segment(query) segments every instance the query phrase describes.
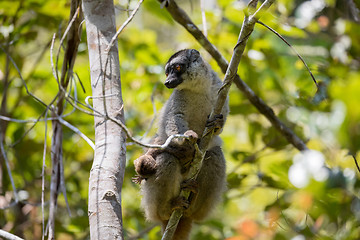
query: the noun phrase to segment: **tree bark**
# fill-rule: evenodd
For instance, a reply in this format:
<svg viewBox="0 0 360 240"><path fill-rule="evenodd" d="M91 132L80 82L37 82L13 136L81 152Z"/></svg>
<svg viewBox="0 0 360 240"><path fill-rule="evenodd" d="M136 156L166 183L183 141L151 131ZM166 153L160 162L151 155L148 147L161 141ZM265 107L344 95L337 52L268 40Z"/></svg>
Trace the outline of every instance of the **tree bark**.
<svg viewBox="0 0 360 240"><path fill-rule="evenodd" d="M92 91L93 95L93 106L96 113L103 116L95 116L95 152L93 165L90 173L89 186L89 199L88 210L90 226L90 239L123 239L122 226L121 199L121 189L123 181L126 157L125 135L120 126L109 118L114 118L122 122L124 122L122 97L117 42L107 51L108 45L116 32L114 5L112 0L83 0L83 7L84 15L86 22L86 26L90 66Z"/></svg>

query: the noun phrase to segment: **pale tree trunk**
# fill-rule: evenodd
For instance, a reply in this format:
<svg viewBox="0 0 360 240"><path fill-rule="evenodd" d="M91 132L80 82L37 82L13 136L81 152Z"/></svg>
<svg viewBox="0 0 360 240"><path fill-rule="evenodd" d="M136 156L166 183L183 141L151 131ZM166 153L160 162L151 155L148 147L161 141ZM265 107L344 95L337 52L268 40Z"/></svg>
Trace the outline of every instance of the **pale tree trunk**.
<svg viewBox="0 0 360 240"><path fill-rule="evenodd" d="M114 5L112 0L83 0L83 10L86 23L86 27L88 47L90 63L91 81L93 97L93 105L95 112L99 116L95 116L95 153L93 165L90 173L89 186L89 206L90 239L123 239L122 228L121 195L121 190L124 174L126 156L125 135L120 126L109 118L115 118L120 121L124 121L123 114L119 64L117 42L107 53L107 48L109 43L116 32Z"/></svg>

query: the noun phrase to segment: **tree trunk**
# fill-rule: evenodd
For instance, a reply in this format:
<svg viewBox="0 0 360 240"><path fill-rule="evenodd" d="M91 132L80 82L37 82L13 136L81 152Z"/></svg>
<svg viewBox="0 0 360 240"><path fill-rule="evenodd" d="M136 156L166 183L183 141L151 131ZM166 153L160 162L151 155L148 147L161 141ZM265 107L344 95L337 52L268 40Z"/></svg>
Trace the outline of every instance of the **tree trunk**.
<svg viewBox="0 0 360 240"><path fill-rule="evenodd" d="M107 53L107 48L109 43L116 32L114 5L112 0L83 0L83 9L86 25L91 77L91 82L93 94L93 106L96 114L95 119L95 153L93 165L90 173L89 186L89 205L90 239L123 239L122 228L121 197L121 189L123 181L126 157L125 135L120 126L119 126L108 118L115 118L123 122L123 105L121 91L120 75L117 42Z"/></svg>

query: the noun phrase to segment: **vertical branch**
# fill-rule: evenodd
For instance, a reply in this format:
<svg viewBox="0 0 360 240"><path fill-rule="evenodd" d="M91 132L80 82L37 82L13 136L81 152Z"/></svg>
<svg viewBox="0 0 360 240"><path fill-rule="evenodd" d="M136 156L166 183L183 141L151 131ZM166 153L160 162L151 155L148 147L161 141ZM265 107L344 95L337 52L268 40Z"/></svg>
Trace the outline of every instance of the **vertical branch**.
<svg viewBox="0 0 360 240"><path fill-rule="evenodd" d="M12 186L14 194L15 202L18 203L19 201L19 199L17 191L14 180L12 176L11 169L9 163L4 146L4 141L5 137L1 132L0 134L0 144L1 156L4 160L8 173Z"/></svg>
<svg viewBox="0 0 360 240"><path fill-rule="evenodd" d="M205 37L207 37L207 28L206 15L204 6L205 2L204 1L206 0L200 0L201 10L202 19L203 31Z"/></svg>
<svg viewBox="0 0 360 240"><path fill-rule="evenodd" d="M62 125L57 121L53 119L52 128L52 132L53 132L51 144L51 165L52 169L51 173L50 194L49 218L48 221L48 239L50 240L55 239L55 217L57 204L57 200L59 192L60 186L60 165L62 162L62 138L63 140L62 131ZM53 113L53 117L55 116Z"/></svg>
<svg viewBox="0 0 360 240"><path fill-rule="evenodd" d="M46 158L47 140L47 115L48 113L47 110L44 116L44 124L45 128L44 139L43 156L42 169L42 175L41 173L42 179L42 188L41 201L42 219L42 240L44 240L45 236L45 178Z"/></svg>
<svg viewBox="0 0 360 240"><path fill-rule="evenodd" d="M121 190L124 176L126 157L125 132L120 125L123 125L124 121L123 103L121 91L120 72L117 41L111 41L116 32L115 16L113 0L83 0L83 8L86 25L87 38L90 66L93 106L94 111L100 114L94 117L95 127L95 151L94 158L89 180L89 201L88 209L90 228L90 239L123 239L121 201ZM117 120L122 124L118 125L116 122Z"/></svg>
<svg viewBox="0 0 360 240"><path fill-rule="evenodd" d="M81 0L72 0L71 4L69 25L62 39L63 40L67 33L67 41L60 79L59 84L59 90L56 108L52 109L52 115L53 119L52 124L53 131L51 147L51 165L52 169L51 173L50 196L50 201L48 225L48 239L50 240L55 239L55 217L57 204L57 200L59 192L62 191L68 207L63 169L63 152L62 148L63 136L62 124L57 118L57 116L62 116L64 109L64 104L66 92L70 79L73 73L72 72L77 53L78 46L80 41L79 36L80 22L81 24L82 17L80 9L81 4ZM61 48L62 40L60 43L60 48ZM56 79L57 75L55 75Z"/></svg>
<svg viewBox="0 0 360 240"><path fill-rule="evenodd" d="M217 100L213 110L210 116L210 119L216 115L220 114L223 107L226 101L230 87L237 73L237 69L244 51L247 41L253 30L256 22L260 17L261 12L270 7L275 0L267 0L255 11L257 0L251 0L247 10L248 12L245 17L243 23L236 46L235 46L233 54L226 72L222 87L219 91ZM189 171L190 173L190 178L196 178L201 167L204 156L213 134L213 129L206 128L200 141L199 148ZM182 215L182 209L176 209L172 214L169 220L163 236L161 240L171 240L175 230ZM183 191L180 194L188 198L191 193Z"/></svg>

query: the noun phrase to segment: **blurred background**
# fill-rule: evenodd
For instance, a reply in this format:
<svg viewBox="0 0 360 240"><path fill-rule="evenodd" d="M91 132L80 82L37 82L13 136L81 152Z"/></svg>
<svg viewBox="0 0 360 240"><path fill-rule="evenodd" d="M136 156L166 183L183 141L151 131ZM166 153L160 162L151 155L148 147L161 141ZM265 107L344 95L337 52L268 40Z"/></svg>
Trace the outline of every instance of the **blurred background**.
<svg viewBox="0 0 360 240"><path fill-rule="evenodd" d="M240 240L261 239L294 240L317 239L359 239L360 201L360 172L356 169L355 158L360 159L360 20L358 0L277 0L260 20L282 35L305 60L319 84L318 90L301 60L281 39L261 25L257 25L249 40L238 70L240 76L274 111L279 118L306 142L311 151L301 153L286 141L241 93L234 85L230 93L230 115L222 133L223 147L227 162L228 189L223 197L223 202L215 208L211 218L194 226L191 239L223 239ZM3 156L0 160L0 228L27 239L40 239L42 234L41 181L44 142L46 142L45 202L49 200L51 122L41 121L34 123L46 109L27 94L20 76L24 79L30 92L49 104L58 92L57 82L53 76L50 58L52 36L57 34L52 52L55 57L59 47L60 39L66 28L69 17L70 0L2 0L0 4L0 115L23 121L0 121L0 133L21 202L15 204L12 187ZM220 76L224 77L216 63L190 34L173 20L156 0L145 0L136 16L120 35L118 41L123 99L127 126L136 138L148 141L156 130L156 125L151 124L171 92L163 86L164 77L164 64L175 51L185 48L197 48ZM64 127L64 171L71 218L66 208L64 197L60 195L56 221L57 239L89 239L89 232L87 211L88 181L94 150L70 128ZM214 0L205 2L206 27L202 21L200 1L177 1L202 31L207 30L208 38L229 61L241 27L247 1ZM135 174L133 162L145 150L135 144L128 144L126 170L122 194L123 220L125 239L160 239L160 227L145 221L140 205L139 186L130 181ZM82 103L91 93L85 27L84 23L69 93ZM94 136L93 117L67 104L64 119L93 140ZM126 20L138 1L132 0L115 1L118 27ZM48 205L45 205L45 220L48 214ZM60 51L59 65L64 53Z"/></svg>

